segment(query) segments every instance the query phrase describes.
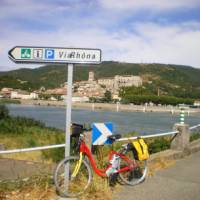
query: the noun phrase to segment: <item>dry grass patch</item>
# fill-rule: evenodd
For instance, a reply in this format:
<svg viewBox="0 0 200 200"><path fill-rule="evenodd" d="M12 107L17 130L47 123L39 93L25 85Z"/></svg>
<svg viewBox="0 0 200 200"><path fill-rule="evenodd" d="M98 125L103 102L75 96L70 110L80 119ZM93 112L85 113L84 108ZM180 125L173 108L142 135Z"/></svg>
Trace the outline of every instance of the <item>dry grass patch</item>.
<svg viewBox="0 0 200 200"><path fill-rule="evenodd" d="M56 199L56 195L54 189L47 186L46 188L41 188L37 186L33 186L35 187L31 187L24 189L11 192L6 192L5 191L4 196L1 200L34 200L54 200Z"/></svg>
<svg viewBox="0 0 200 200"><path fill-rule="evenodd" d="M97 175L94 175L92 184L91 185L88 189L85 194L80 197L80 200L89 200L87 199L96 200L112 200L114 189L115 191L118 187L117 186L114 188L110 187L107 179L105 178L98 177Z"/></svg>
<svg viewBox="0 0 200 200"><path fill-rule="evenodd" d="M16 182L6 183L1 182L0 185L0 200L56 200L58 199L58 195L56 193L55 187L52 182L52 179L49 177L34 177L24 181L17 180ZM78 199L83 200L112 200L114 190L118 189L119 186L116 186L114 189L109 186L108 181L106 178L102 178L95 175L94 175L92 184L90 186L83 195L78 198Z"/></svg>
<svg viewBox="0 0 200 200"><path fill-rule="evenodd" d="M153 176L156 170L164 169L174 165L176 162L175 160L161 158L157 158L156 160L149 163L148 164L148 170L149 168L148 176Z"/></svg>

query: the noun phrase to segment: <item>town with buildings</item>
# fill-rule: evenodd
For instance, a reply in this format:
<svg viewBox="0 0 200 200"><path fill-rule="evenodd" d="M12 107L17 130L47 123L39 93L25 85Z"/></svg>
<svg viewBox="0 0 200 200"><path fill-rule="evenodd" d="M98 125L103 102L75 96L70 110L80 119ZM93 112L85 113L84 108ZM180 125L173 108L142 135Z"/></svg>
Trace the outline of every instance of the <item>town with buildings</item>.
<svg viewBox="0 0 200 200"><path fill-rule="evenodd" d="M137 87L142 86L142 78L139 76L135 76L129 75L123 76L117 75L113 77L107 78L95 79L95 73L91 71L90 71L88 76L88 80L86 81L75 82L73 85L73 96L72 101L75 102L89 102L90 98L96 98L100 99L104 97L106 91L110 92L114 100L120 100L119 95L119 91L121 87L135 86ZM4 98L19 99L27 100L29 99L34 100L40 99L56 101L60 100L64 100L66 99L67 89L67 83L63 83L61 87L52 89L45 89L45 88L41 86L40 90L32 91L34 92L29 92L17 89L9 88L3 88L0 92L0 97Z"/></svg>

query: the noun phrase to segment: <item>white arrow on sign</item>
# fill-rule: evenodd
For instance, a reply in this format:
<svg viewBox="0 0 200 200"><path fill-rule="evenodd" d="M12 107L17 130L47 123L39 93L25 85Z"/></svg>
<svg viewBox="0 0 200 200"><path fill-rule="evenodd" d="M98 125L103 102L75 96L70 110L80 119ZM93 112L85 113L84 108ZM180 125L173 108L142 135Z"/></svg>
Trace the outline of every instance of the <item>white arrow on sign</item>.
<svg viewBox="0 0 200 200"><path fill-rule="evenodd" d="M20 46L16 46L8 52L9 58L12 60L17 63L69 63L73 64L77 63L98 64L101 62L101 50L99 49L74 48L48 47L40 47Z"/></svg>
<svg viewBox="0 0 200 200"><path fill-rule="evenodd" d="M104 123L95 123L96 128L103 134L92 144L95 145L100 145L104 144L104 143L108 138L108 136L112 135L112 132L106 127Z"/></svg>

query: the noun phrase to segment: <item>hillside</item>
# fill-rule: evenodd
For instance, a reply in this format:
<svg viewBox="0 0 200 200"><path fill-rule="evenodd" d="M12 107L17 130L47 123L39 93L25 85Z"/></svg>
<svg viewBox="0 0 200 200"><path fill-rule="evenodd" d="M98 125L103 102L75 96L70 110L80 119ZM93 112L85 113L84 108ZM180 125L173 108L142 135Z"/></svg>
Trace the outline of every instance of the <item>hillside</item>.
<svg viewBox="0 0 200 200"><path fill-rule="evenodd" d="M141 75L146 82L152 81L152 84L146 84L146 87L154 93L156 93L158 89L164 94L186 97L200 98L200 69L193 68L188 66L175 65L155 64L134 64L128 63L108 62L104 62L97 66L82 66L76 65L74 69L74 81L87 80L89 71L94 71L96 78L108 77L112 77L115 75ZM47 65L34 69L24 69L26 68L5 72L0 72L0 88L5 87L22 88L20 89L32 90L37 89L43 86L46 88L54 88L59 86L66 81L67 71L67 66L63 65Z"/></svg>

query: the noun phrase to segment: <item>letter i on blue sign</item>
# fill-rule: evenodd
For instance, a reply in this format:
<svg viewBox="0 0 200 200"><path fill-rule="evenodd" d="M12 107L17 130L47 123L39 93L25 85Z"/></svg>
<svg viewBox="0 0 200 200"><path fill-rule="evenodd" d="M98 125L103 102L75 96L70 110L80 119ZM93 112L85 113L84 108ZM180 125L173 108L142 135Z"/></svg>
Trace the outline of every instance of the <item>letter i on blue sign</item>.
<svg viewBox="0 0 200 200"><path fill-rule="evenodd" d="M54 53L55 53L54 49L45 49L45 58L48 59L54 59L55 58Z"/></svg>

